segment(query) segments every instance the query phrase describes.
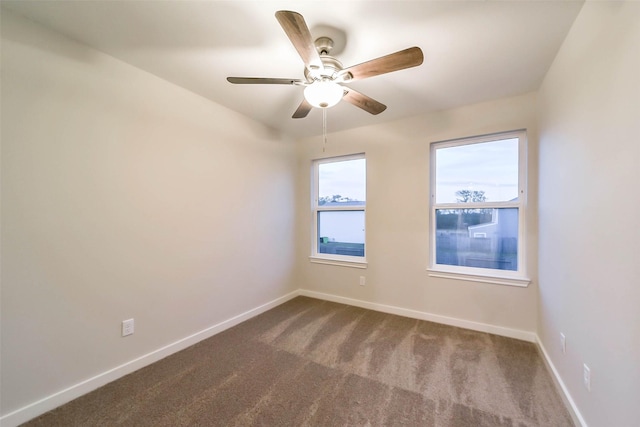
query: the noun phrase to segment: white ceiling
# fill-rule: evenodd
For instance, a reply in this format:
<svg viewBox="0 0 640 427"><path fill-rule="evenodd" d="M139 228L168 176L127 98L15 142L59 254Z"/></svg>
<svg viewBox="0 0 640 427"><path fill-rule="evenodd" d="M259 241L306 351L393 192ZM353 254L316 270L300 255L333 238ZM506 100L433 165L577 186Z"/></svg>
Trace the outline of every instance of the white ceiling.
<svg viewBox="0 0 640 427"><path fill-rule="evenodd" d="M303 63L273 15L278 10L295 10L303 15L314 38L325 35L333 36L342 51L332 53L347 67L412 46L423 49L425 60L421 66L350 83L353 88L387 105L387 110L375 117L343 101L327 111L328 131L341 130L528 92L537 89L582 6L582 1L400 1L396 0L286 1L3 1L4 6L70 37L293 136L319 135L322 130L322 113L315 109L304 119L291 119L302 98L302 87L278 85L232 85L225 80L229 76L303 78Z"/></svg>

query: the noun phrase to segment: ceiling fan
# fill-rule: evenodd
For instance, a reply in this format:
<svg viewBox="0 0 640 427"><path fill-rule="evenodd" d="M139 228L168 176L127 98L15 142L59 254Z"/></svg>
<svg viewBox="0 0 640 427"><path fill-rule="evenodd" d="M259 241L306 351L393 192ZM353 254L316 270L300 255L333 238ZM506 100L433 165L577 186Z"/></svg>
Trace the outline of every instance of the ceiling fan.
<svg viewBox="0 0 640 427"><path fill-rule="evenodd" d="M382 112L386 109L385 105L342 84L420 65L423 61L423 53L419 47L412 47L353 66L344 68L338 60L330 55L334 41L328 37L320 37L314 42L307 25L302 15L292 11L276 11L275 16L305 64L304 79L253 77L226 77L229 82L235 84L268 84L305 86L303 101L292 116L294 118L305 118L313 107L325 109L334 106L342 99L374 115Z"/></svg>

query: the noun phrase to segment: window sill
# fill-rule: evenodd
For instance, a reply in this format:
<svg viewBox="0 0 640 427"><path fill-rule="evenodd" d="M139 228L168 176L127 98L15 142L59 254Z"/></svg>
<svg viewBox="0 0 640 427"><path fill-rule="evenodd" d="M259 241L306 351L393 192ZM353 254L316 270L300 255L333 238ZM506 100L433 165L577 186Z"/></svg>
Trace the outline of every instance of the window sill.
<svg viewBox="0 0 640 427"><path fill-rule="evenodd" d="M446 271L428 268L427 270L430 277L444 278L449 279L485 283L510 286L523 287L528 287L532 280L528 278L512 277L501 277L485 275L463 273L457 272Z"/></svg>
<svg viewBox="0 0 640 427"><path fill-rule="evenodd" d="M348 260L331 258L327 257L311 256L309 258L310 262L319 264L334 265L338 266L355 268L366 269L368 264L365 260Z"/></svg>

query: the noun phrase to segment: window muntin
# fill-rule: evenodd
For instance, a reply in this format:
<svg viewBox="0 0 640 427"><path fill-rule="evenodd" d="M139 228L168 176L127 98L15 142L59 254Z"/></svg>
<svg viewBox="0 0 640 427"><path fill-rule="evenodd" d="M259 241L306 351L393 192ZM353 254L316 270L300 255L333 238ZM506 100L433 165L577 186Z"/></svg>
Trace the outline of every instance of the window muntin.
<svg viewBox="0 0 640 427"><path fill-rule="evenodd" d="M473 275L501 277L524 277L524 215L526 164L526 137L524 131L520 131L481 137L434 143L431 148L431 260L430 265L432 270Z"/></svg>
<svg viewBox="0 0 640 427"><path fill-rule="evenodd" d="M317 160L313 164L313 233L312 257L317 257L343 261L364 262L365 252L365 220L366 198L366 161L363 154Z"/></svg>

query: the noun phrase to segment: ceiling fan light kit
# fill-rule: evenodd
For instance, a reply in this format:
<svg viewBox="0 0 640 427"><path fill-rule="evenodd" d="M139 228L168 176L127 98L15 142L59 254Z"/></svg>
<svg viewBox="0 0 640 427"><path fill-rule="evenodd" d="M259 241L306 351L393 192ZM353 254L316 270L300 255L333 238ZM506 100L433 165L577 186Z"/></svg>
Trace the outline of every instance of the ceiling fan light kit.
<svg viewBox="0 0 640 427"><path fill-rule="evenodd" d="M341 100L344 95L344 89L337 83L330 81L319 80L309 85L304 89L304 97L313 107L320 108L328 108L334 106Z"/></svg>
<svg viewBox="0 0 640 427"><path fill-rule="evenodd" d="M343 99L347 102L372 114L378 114L387 109L385 105L342 84L420 65L423 61L423 54L420 48L413 47L346 68L335 58L330 55L334 44L331 38L323 36L313 40L305 20L299 13L291 11L277 11L275 16L303 61L305 66L304 80L296 79L253 77L227 77L228 82L235 84L273 84L305 86L304 98L292 118L305 118L312 108L326 109L335 105Z"/></svg>

